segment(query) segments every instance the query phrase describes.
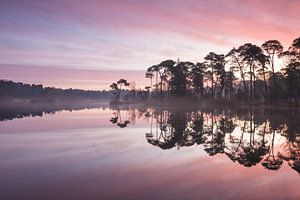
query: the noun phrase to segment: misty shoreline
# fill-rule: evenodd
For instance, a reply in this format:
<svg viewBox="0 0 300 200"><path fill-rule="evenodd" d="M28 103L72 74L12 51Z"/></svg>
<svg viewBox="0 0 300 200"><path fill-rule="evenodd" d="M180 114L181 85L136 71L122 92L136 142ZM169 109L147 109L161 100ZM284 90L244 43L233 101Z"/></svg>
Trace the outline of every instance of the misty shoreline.
<svg viewBox="0 0 300 200"><path fill-rule="evenodd" d="M182 111L197 109L204 110L228 110L226 109L235 110L264 110L268 111L273 110L274 112L281 111L287 112L291 110L298 112L298 107L290 107L288 103L280 102L274 105L259 103L234 102L230 101L204 99L204 100L185 98L178 97L164 100L142 101L126 101L117 103L109 100L110 99L86 99L82 98L76 99L61 99L57 98L53 101L44 101L46 100L33 101L29 99L0 98L0 121L12 120L16 118L42 116L45 114L54 114L60 111L67 111L87 109L94 109L98 108L116 110L122 110L135 109L142 110L146 109Z"/></svg>

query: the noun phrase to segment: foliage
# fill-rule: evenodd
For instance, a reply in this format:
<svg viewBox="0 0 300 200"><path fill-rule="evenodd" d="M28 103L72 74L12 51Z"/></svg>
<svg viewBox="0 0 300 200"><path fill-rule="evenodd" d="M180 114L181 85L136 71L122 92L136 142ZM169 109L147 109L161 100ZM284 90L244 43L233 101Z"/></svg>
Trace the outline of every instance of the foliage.
<svg viewBox="0 0 300 200"><path fill-rule="evenodd" d="M152 92L151 96L163 98L174 96L189 96L199 98L205 98L210 96L213 99L247 100L248 102L257 101L261 98L266 103L270 101L285 100L292 101L297 103L300 96L299 87L299 82L300 44L300 37L295 39L287 51L283 51L283 46L278 40L269 40L263 43L260 47L254 44L246 43L237 48L233 48L225 55L212 52L205 56L202 62L195 63L187 61L184 62L180 61L167 60L147 68L146 77L151 79L151 86L147 87ZM285 64L280 71L276 71L277 68L275 60L283 59ZM152 87L152 79L155 75L156 80L156 84Z"/></svg>

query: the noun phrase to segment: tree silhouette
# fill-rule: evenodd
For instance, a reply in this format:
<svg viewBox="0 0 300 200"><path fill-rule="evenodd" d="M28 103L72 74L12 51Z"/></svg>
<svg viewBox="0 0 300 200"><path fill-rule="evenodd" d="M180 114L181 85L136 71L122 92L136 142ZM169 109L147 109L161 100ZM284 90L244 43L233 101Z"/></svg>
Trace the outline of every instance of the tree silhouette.
<svg viewBox="0 0 300 200"><path fill-rule="evenodd" d="M273 84L274 84L271 88L271 100L274 98L275 92L278 87L276 80L275 66L274 62L276 54L277 55L278 55L282 54L283 50L283 47L279 41L275 40L268 40L262 44L262 48L267 54L268 60L271 62L269 62L271 70L273 80Z"/></svg>
<svg viewBox="0 0 300 200"><path fill-rule="evenodd" d="M246 82L245 73L246 75L245 68L245 67L243 63L242 57L240 55L239 51L236 49L234 48L230 50L226 56L226 58L229 58L229 63L233 72L239 72L241 79L243 84L244 90L245 95L248 95L248 92Z"/></svg>
<svg viewBox="0 0 300 200"><path fill-rule="evenodd" d="M201 97L203 96L204 84L204 79L206 67L207 66L203 63L197 63L196 65L192 65L192 67L190 73L190 74L192 85L194 88L194 90L195 92L197 98L200 92Z"/></svg>
<svg viewBox="0 0 300 200"><path fill-rule="evenodd" d="M230 99L231 99L234 89L234 83L237 79L232 71L227 71L225 72L224 89L224 97L226 101L228 94L229 91L229 95Z"/></svg>
<svg viewBox="0 0 300 200"><path fill-rule="evenodd" d="M204 96L202 100L207 101L203 93L210 95L212 99L219 100L229 100L235 103L244 103L248 102L252 104L261 103L260 99L263 99L265 104L269 102L273 103L273 99L280 100L284 105L287 100L297 102L299 98L298 85L299 75L300 51L299 44L300 38L296 38L293 42L288 51L284 51L280 42L276 40L269 40L263 43L261 47L250 43L246 43L236 48L231 49L226 55L211 52L203 58L204 62L195 63L187 61L179 61L175 62L169 59L148 68L146 74L146 78L149 78L151 86L144 88L149 92L152 87L152 77L156 78L154 88L151 92L151 96L161 97L155 100L166 99L172 99L172 96L183 96L189 98L197 99ZM281 59L285 59L285 65L281 71L277 71L275 64L276 58ZM113 84L111 89L118 91L120 86Z"/></svg>
<svg viewBox="0 0 300 200"><path fill-rule="evenodd" d="M268 92L268 89L267 78L269 75L269 71L267 65L268 63L269 65L269 60L267 56L263 54L259 54L257 57L259 65L259 69L257 70L258 72L258 76L263 79L264 83L264 95L266 96Z"/></svg>
<svg viewBox="0 0 300 200"><path fill-rule="evenodd" d="M155 73L155 90L157 93L158 89L158 77L159 79L158 75L159 67L158 65L154 65L152 66L147 69L146 76L147 78L147 74L151 74Z"/></svg>
<svg viewBox="0 0 300 200"><path fill-rule="evenodd" d="M296 106L297 106L299 97L300 97L300 84L299 86L300 80L300 47L299 45L300 37L296 39L295 39L292 44L289 48L289 50L282 53L281 56L287 59L287 64L282 70L283 74L285 78L286 86L287 90L286 93L289 99L291 106L294 101Z"/></svg>
<svg viewBox="0 0 300 200"><path fill-rule="evenodd" d="M171 92L175 94L176 95L183 95L187 94L187 90L188 82L187 78L188 74L188 65L193 66L193 63L190 63L180 62L174 66L169 68L170 74L171 72L170 86Z"/></svg>
<svg viewBox="0 0 300 200"><path fill-rule="evenodd" d="M163 96L163 81L167 79L166 77L168 72L174 67L175 63L173 60L164 60L166 61L162 61L159 65L158 64L159 68L158 72L160 76L160 89L161 99Z"/></svg>
<svg viewBox="0 0 300 200"><path fill-rule="evenodd" d="M294 99L294 101L297 107L298 102L298 98L300 95L300 63L298 62L294 62L287 65L286 68L283 69L287 84L287 95L288 93L290 103L292 103Z"/></svg>
<svg viewBox="0 0 300 200"><path fill-rule="evenodd" d="M250 77L250 86L249 84L250 90L250 94L249 99L251 102L254 98L255 88L254 82L255 84L255 62L258 61L259 56L262 54L262 49L259 47L250 43L246 43L238 48L239 55L242 57L243 62L244 62L247 64L248 68L248 73Z"/></svg>
<svg viewBox="0 0 300 200"><path fill-rule="evenodd" d="M223 70L225 61L224 55L221 54L217 54L213 52L210 52L204 59L208 69L207 76L208 74L211 84L211 96L213 100L215 98L215 94L216 86L215 79L218 79L223 76L222 75Z"/></svg>
<svg viewBox="0 0 300 200"><path fill-rule="evenodd" d="M152 89L152 79L154 75L153 72L149 71L150 72L146 72L146 78L149 78L150 80L150 88L148 89Z"/></svg>
<svg viewBox="0 0 300 200"><path fill-rule="evenodd" d="M110 87L113 91L115 95L114 103L115 102L117 103L120 102L120 98L122 89L122 86L127 87L130 85L127 81L128 80L123 79L119 79L121 80L117 81L117 83L112 83L110 86Z"/></svg>

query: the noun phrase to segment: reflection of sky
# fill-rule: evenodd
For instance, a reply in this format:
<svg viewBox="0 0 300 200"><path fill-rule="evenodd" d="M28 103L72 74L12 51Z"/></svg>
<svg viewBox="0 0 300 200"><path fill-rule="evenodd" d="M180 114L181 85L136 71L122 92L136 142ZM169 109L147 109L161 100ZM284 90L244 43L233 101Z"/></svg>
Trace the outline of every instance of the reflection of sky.
<svg viewBox="0 0 300 200"><path fill-rule="evenodd" d="M149 125L142 120L137 120L136 125L122 129L112 125L109 121L113 111L107 110L92 109L69 112L65 111L52 115L46 115L42 117L19 119L0 123L1 130L0 139L0 177L1 199L18 199L28 197L28 199L130 199L299 199L300 192L297 188L299 184L299 176L285 163L279 171L268 171L260 165L248 168L232 162L224 154L210 157L205 153L200 144L189 147L182 147L179 151L175 148L164 151L146 142L145 133L149 131ZM124 111L121 116L127 116Z"/></svg>
<svg viewBox="0 0 300 200"><path fill-rule="evenodd" d="M232 1L182 1L178 0L172 1L165 0L161 1L138 1L134 0L114 1L91 0L85 1L73 1L69 0L55 1L39 1L31 0L25 1L3 0L0 7L0 67L14 65L22 66L25 71L34 66L43 67L93 69L98 70L142 70L165 59L175 59L198 61L211 51L219 53L225 53L232 47L248 42L259 44L268 39L279 39L286 47L298 36L300 24L298 11L300 6L299 1L272 0L267 3L258 0ZM95 87L95 83L89 83L90 87ZM82 87L77 82L72 85Z"/></svg>

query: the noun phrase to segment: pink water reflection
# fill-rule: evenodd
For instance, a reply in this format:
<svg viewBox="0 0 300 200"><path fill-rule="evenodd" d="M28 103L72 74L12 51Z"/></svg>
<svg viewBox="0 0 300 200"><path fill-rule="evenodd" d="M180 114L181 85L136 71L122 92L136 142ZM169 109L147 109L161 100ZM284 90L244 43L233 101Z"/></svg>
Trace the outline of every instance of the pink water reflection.
<svg viewBox="0 0 300 200"><path fill-rule="evenodd" d="M19 119L15 119L11 121L0 122L0 127L1 129L0 134L5 133L17 133L40 132L54 132L58 130L67 130L80 129L95 128L114 127L109 121L114 111L107 108L102 108L98 109L88 109L68 111L67 110L59 111L54 114L45 114L41 117L38 116L34 117L27 117ZM132 125L146 124L142 121L137 122L132 122ZM124 116L126 116L126 111L121 111Z"/></svg>
<svg viewBox="0 0 300 200"><path fill-rule="evenodd" d="M114 111L107 109L89 109L91 110L63 111L53 115L45 115L41 117L18 119L11 121L1 122L0 147L0 199L19 199L25 197L32 199L296 199L300 196L300 192L297 188L300 182L299 175L285 163L279 171L269 171L259 165L249 168L232 161L222 153L215 156L210 156L203 151L203 147L199 145L170 149L165 151L147 143L145 133L149 131L149 123L145 122L143 118L135 121L135 127L131 124L124 128L120 128L112 124L109 120L113 115ZM123 118L128 113L121 111Z"/></svg>

